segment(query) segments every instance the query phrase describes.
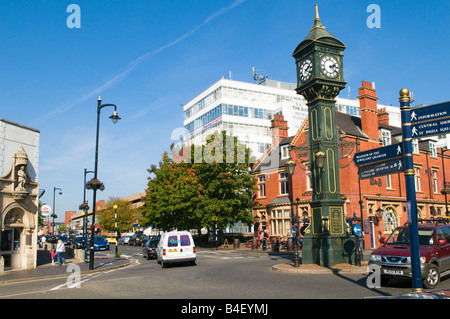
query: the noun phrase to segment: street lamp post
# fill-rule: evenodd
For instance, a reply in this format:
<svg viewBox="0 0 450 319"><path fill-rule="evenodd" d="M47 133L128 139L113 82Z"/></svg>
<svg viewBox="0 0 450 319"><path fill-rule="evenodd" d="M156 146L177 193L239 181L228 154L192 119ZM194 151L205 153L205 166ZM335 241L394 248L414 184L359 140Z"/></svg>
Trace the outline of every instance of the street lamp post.
<svg viewBox="0 0 450 319"><path fill-rule="evenodd" d="M88 172L86 168L84 168L84 172L83 197L83 204L82 204L84 212L83 222L84 244L85 257L84 258L86 263L88 259L88 244L87 246L88 240L88 236L87 232L88 228L88 211L89 207L87 202L86 199L86 175L89 173L94 173L94 171L89 171Z"/></svg>
<svg viewBox="0 0 450 319"><path fill-rule="evenodd" d="M293 211L292 216L292 221L293 225L296 225L293 227L296 227L296 231L294 240L294 267L299 267L299 249L298 245L299 231L299 220L298 211L296 215ZM292 203L294 198L293 189L293 177L296 165L296 163L290 158L286 164L288 174L291 178L291 189Z"/></svg>
<svg viewBox="0 0 450 319"><path fill-rule="evenodd" d="M59 190L59 195L62 195L62 190L63 189L54 187L53 194L53 210L52 219L53 217L52 226L52 236L54 235L55 221L55 217L57 217L56 213L55 204L55 194L56 190Z"/></svg>
<svg viewBox="0 0 450 319"><path fill-rule="evenodd" d="M117 220L117 213L118 205L114 205L113 207L115 212L115 221L116 237L116 241L115 252L115 256L118 257L118 244L119 234Z"/></svg>
<svg viewBox="0 0 450 319"><path fill-rule="evenodd" d="M94 179L97 179L98 171L98 151L99 137L100 115L101 109L108 106L113 106L114 110L113 114L109 118L113 121L114 125L120 118L117 112L117 106L113 104L101 104L102 101L100 96L97 101L97 115L96 138L95 154L94 171ZM96 201L96 196L97 188L93 187L93 197L92 220L91 230L90 247L90 251L89 270L94 270L94 239L95 223Z"/></svg>

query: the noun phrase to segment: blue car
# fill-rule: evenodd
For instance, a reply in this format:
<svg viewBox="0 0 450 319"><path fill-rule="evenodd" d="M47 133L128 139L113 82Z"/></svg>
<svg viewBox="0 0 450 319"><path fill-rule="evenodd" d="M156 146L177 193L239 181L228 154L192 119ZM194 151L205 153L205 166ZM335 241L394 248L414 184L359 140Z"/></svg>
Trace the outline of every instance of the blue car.
<svg viewBox="0 0 450 319"><path fill-rule="evenodd" d="M95 251L102 250L108 250L110 249L108 241L102 236L94 236L94 249Z"/></svg>

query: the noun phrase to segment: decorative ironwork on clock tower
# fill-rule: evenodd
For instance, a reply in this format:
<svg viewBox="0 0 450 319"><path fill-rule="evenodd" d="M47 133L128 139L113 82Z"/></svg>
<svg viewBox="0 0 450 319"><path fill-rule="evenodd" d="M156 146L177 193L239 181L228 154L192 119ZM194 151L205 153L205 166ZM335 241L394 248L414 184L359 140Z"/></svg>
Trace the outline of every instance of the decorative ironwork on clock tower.
<svg viewBox="0 0 450 319"><path fill-rule="evenodd" d="M346 48L345 44L329 33L321 23L318 12L318 8L315 4L315 16L314 23L309 33L293 52L297 67L297 93L301 95L307 100L309 125L309 154L313 186L313 195L311 203L311 222L305 233L302 251L302 263L307 264L318 264L322 266L332 266L338 263L345 263L349 261L354 249L353 241L349 235L349 225L345 222L344 211L344 202L341 196L339 178L339 136L335 119L335 99L339 93L345 86L343 71L343 52Z"/></svg>

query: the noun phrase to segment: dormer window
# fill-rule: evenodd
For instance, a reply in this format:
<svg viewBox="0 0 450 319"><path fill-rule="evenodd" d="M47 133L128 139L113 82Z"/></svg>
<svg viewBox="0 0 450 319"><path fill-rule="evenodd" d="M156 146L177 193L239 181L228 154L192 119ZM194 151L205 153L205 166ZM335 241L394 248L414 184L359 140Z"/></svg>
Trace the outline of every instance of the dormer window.
<svg viewBox="0 0 450 319"><path fill-rule="evenodd" d="M284 145L282 146L281 147L281 159L288 159L290 157L289 152L289 145Z"/></svg>
<svg viewBox="0 0 450 319"><path fill-rule="evenodd" d="M390 144L392 143L391 136L391 132L390 130L382 129L381 128L380 133L383 147L384 146L392 145Z"/></svg>
<svg viewBox="0 0 450 319"><path fill-rule="evenodd" d="M430 155L433 157L437 157L437 151L436 142L434 141L429 141L429 145Z"/></svg>

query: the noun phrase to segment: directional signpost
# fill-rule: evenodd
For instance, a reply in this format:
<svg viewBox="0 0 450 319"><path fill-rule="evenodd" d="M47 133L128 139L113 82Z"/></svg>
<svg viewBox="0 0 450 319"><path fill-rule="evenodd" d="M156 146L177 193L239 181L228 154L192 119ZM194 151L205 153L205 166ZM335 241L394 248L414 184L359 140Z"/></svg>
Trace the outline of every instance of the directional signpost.
<svg viewBox="0 0 450 319"><path fill-rule="evenodd" d="M404 168L403 161L403 145L401 143L391 145L366 151L356 153L353 159L354 163L359 167L359 175L360 179L364 179L403 172Z"/></svg>
<svg viewBox="0 0 450 319"><path fill-rule="evenodd" d="M411 258L412 278L413 288L418 291L422 291L418 234L417 215L417 204L414 183L414 170L412 152L412 139L421 138L430 136L450 133L450 101L422 107L410 108L410 103L409 90L403 88L400 92L400 101L402 121L402 134L403 142L401 143L370 150L356 153L353 160L358 169L359 178L362 179L402 172L404 172L405 176L408 217L410 232ZM357 227L353 231L357 233L360 232Z"/></svg>
<svg viewBox="0 0 450 319"><path fill-rule="evenodd" d="M444 134L450 133L450 102L441 103L417 108L412 108L410 112L411 134L411 138L421 138L429 136Z"/></svg>

